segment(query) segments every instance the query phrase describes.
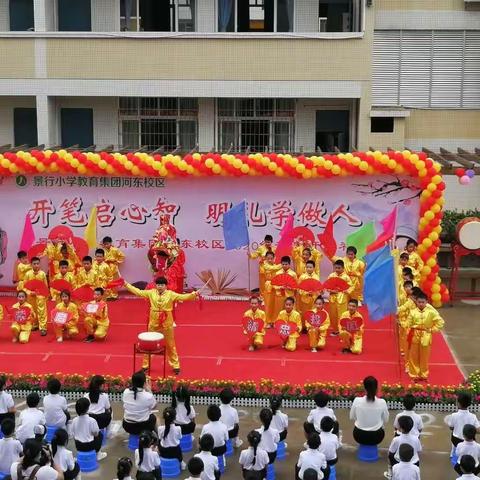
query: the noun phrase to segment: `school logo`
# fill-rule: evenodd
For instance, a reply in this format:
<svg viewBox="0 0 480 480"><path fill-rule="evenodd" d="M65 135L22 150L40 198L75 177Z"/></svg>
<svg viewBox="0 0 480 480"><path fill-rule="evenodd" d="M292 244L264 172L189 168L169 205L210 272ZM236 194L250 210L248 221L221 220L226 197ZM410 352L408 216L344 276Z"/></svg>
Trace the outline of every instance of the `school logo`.
<svg viewBox="0 0 480 480"><path fill-rule="evenodd" d="M27 177L24 175L17 175L16 178L16 185L21 188L26 187L28 183Z"/></svg>

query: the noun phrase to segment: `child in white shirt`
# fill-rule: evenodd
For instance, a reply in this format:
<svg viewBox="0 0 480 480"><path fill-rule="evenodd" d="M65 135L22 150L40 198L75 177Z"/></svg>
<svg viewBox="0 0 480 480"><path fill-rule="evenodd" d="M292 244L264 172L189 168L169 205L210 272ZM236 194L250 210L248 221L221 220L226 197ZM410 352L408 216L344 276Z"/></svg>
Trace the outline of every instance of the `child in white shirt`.
<svg viewBox="0 0 480 480"><path fill-rule="evenodd" d="M150 480L152 479L161 480L161 463L160 456L158 452L157 439L153 433L149 431L144 431L139 437L139 448L135 450L135 463L137 467L137 480Z"/></svg>
<svg viewBox="0 0 480 480"><path fill-rule="evenodd" d="M269 457L269 463L272 464L276 460L278 444L280 440L280 436L278 430L274 429L271 424L273 418L273 414L271 410L267 408L261 410L259 417L262 423L262 427L256 430L261 436L261 441L258 447L266 451Z"/></svg>
<svg viewBox="0 0 480 480"><path fill-rule="evenodd" d="M227 427L229 435L229 439L231 439L233 446L236 448L240 447L244 442L238 438L239 428L239 420L238 411L233 407L230 404L234 398L234 393L230 388L226 388L221 391L219 396L221 401L220 409L221 411L221 420Z"/></svg>
<svg viewBox="0 0 480 480"><path fill-rule="evenodd" d="M332 432L337 436L339 431L339 426L334 412L332 409L327 407L330 400L330 396L323 392L318 392L313 398L316 405L315 409L311 410L307 418L307 422L312 423L314 426L316 431L319 433L322 431L320 425L321 421L324 416L328 416L332 418L335 422L335 426Z"/></svg>
<svg viewBox="0 0 480 480"><path fill-rule="evenodd" d="M454 467L455 471L460 474L463 473L460 466L461 460L464 455L470 455L475 461L475 467L473 473L477 476L480 472L480 444L475 441L476 433L476 428L472 425L466 424L463 429L463 433L464 441L458 444L455 451L455 454L458 458L457 463Z"/></svg>
<svg viewBox="0 0 480 480"><path fill-rule="evenodd" d="M37 425L45 425L46 421L44 413L37 408L40 402L40 397L36 392L32 392L26 397L27 408L21 411L19 416L16 437L23 445L27 439L34 438L34 427Z"/></svg>
<svg viewBox="0 0 480 480"><path fill-rule="evenodd" d="M242 468L243 478L248 478L248 476L257 480L263 480L267 474L267 467L270 461L269 457L267 452L259 447L261 440L261 436L259 432L253 429L247 436L247 440L249 444L249 448L245 449L240 453L239 462Z"/></svg>
<svg viewBox="0 0 480 480"><path fill-rule="evenodd" d="M201 479L201 475L204 469L204 465L202 460L198 457L194 457L190 459L190 460L187 467L190 474L190 476L184 480L192 480Z"/></svg>
<svg viewBox="0 0 480 480"><path fill-rule="evenodd" d="M172 402L171 406L176 410L176 419L175 421L176 425L181 427L182 435L192 434L195 430L196 426L195 421L196 413L194 409L190 404L190 394L187 388L183 386L179 386L172 397Z"/></svg>
<svg viewBox="0 0 480 480"><path fill-rule="evenodd" d="M396 464L392 468L392 473L391 480L420 480L420 471L419 467L412 462L414 454L414 450L412 446L405 443L406 444L401 444L398 450L400 462Z"/></svg>
<svg viewBox="0 0 480 480"><path fill-rule="evenodd" d="M272 411L273 416L271 426L279 432L280 437L280 441L284 441L286 439L288 432L288 415L280 411L282 400L280 397L274 397L270 399L270 407Z"/></svg>
<svg viewBox="0 0 480 480"><path fill-rule="evenodd" d="M317 473L319 479L323 479L326 473L329 468L324 454L320 450L321 441L319 434L315 432L309 436L307 441L308 449L300 453L296 468L297 475L300 480L303 480L305 471L310 468L314 469Z"/></svg>
<svg viewBox="0 0 480 480"><path fill-rule="evenodd" d="M225 455L226 449L226 443L229 437L227 427L220 421L221 415L221 409L216 405L210 405L207 410L207 416L210 421L203 426L200 436L200 438L207 433L211 434L214 440L214 447L212 450L212 454L217 457Z"/></svg>
<svg viewBox="0 0 480 480"><path fill-rule="evenodd" d="M16 411L12 395L4 390L6 383L6 378L2 376L0 378L0 425L2 421L8 418L13 420L15 423L15 411Z"/></svg>
<svg viewBox="0 0 480 480"><path fill-rule="evenodd" d="M6 475L10 475L10 470L13 463L17 462L20 456L23 452L22 444L16 439L14 438L15 422L9 418L5 418L1 424L1 431L4 437L5 438L0 439L0 472Z"/></svg>
<svg viewBox="0 0 480 480"><path fill-rule="evenodd" d="M117 465L117 478L114 480L133 480L131 476L131 472L133 467L133 463L131 459L128 457L123 457L118 460Z"/></svg>
<svg viewBox="0 0 480 480"><path fill-rule="evenodd" d="M186 466L183 461L183 457L180 443L182 436L181 428L175 425L176 412L171 406L164 409L163 414L164 426L160 426L158 429L158 435L160 455L163 458L169 459L176 458L181 464L183 470Z"/></svg>
<svg viewBox="0 0 480 480"><path fill-rule="evenodd" d="M199 441L200 453L194 455L202 460L204 465L204 469L201 475L201 480L217 480L220 478L220 474L218 458L214 456L211 452L214 447L214 441L213 436L207 433L202 436Z"/></svg>
<svg viewBox="0 0 480 480"><path fill-rule="evenodd" d="M475 459L470 455L463 455L460 465L462 473L460 477L456 480L480 480L480 478L473 473L475 468Z"/></svg>
<svg viewBox="0 0 480 480"><path fill-rule="evenodd" d="M72 452L66 448L68 443L69 437L67 431L63 429L57 429L51 443L53 459L55 464L63 471L64 479L67 480L71 480L76 479L80 472L80 468L74 457Z"/></svg>
<svg viewBox="0 0 480 480"><path fill-rule="evenodd" d="M423 428L423 422L421 416L416 413L414 409L416 402L415 397L411 394L407 394L403 399L403 403L405 410L396 415L394 422L394 427L397 433L399 429L398 424L398 419L402 416L410 416L414 422L414 426L411 431L411 434L419 436Z"/></svg>
<svg viewBox="0 0 480 480"><path fill-rule="evenodd" d="M322 418L320 425L321 429L320 438L321 442L320 451L325 455L328 465L331 466L336 464L338 460L337 455L337 451L340 447L340 443L337 436L332 432L335 426L335 422L330 416L326 416Z"/></svg>
<svg viewBox="0 0 480 480"><path fill-rule="evenodd" d="M55 378L52 379L47 382L47 389L50 393L43 398L43 403L46 422L46 425L50 427L62 428L66 429L68 423L70 419L66 398L63 396L59 395L61 388L61 384L59 380Z"/></svg>
<svg viewBox="0 0 480 480"><path fill-rule="evenodd" d="M457 401L458 411L445 417L445 422L452 431L451 441L452 443L452 449L451 456L453 455L454 449L459 443L463 441L463 428L467 423L472 425L477 429L477 433L480 429L480 423L475 415L468 411L472 401L470 393L465 392L460 392L457 397Z"/></svg>

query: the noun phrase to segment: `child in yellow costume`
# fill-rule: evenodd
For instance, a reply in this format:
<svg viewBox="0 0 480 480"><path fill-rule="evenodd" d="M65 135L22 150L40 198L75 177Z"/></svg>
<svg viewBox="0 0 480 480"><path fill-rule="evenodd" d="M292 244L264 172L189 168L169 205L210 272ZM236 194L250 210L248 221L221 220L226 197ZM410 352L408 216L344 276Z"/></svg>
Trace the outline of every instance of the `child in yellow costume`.
<svg viewBox="0 0 480 480"><path fill-rule="evenodd" d="M345 272L350 278L353 288L350 297L357 299L359 302L363 301L363 290L365 267L365 263L361 260L357 258L357 249L353 246L348 246L346 250L346 256L342 258L344 265ZM338 257L332 257L332 262L341 259Z"/></svg>
<svg viewBox="0 0 480 480"><path fill-rule="evenodd" d="M407 337L408 331L408 320L410 311L416 308L415 299L416 299L413 294L413 281L405 281L403 284L403 288L400 293L398 300L397 316L398 318L399 344L400 352L402 356L406 355L408 351Z"/></svg>
<svg viewBox="0 0 480 480"><path fill-rule="evenodd" d="M263 294L265 314L266 316L266 328L271 328L276 320L275 313L275 297L276 293L271 284L272 279L282 268L281 264L275 264L275 256L273 252L267 252L265 255L265 260L261 263L260 268L265 280L265 286Z"/></svg>
<svg viewBox="0 0 480 480"><path fill-rule="evenodd" d="M277 319L276 325L279 323L285 323L292 322L297 325L297 330L293 333L288 336L285 342L282 346L284 348L288 351L292 352L296 350L296 345L300 332L302 328L302 323L300 315L294 308L295 304L295 299L292 297L286 297L284 304L284 309L279 312Z"/></svg>
<svg viewBox="0 0 480 480"><path fill-rule="evenodd" d="M340 339L343 346L342 352L345 353L361 354L363 341L364 321L363 316L358 311L358 301L355 299L350 299L348 303L348 310L342 314L339 321Z"/></svg>
<svg viewBox="0 0 480 480"><path fill-rule="evenodd" d="M310 348L312 352L317 352L317 348L321 350L325 348L328 330L330 326L330 318L328 312L324 307L324 298L320 295L315 299L314 306L310 311L319 318L319 321L324 318L321 324L316 324L314 325L308 321L305 322L308 332Z"/></svg>
<svg viewBox="0 0 480 480"><path fill-rule="evenodd" d="M98 273L93 267L92 262L92 256L85 256L82 260L82 267L78 271L75 280L76 289L85 286L89 286L93 288L97 287L99 282Z"/></svg>
<svg viewBox="0 0 480 480"><path fill-rule="evenodd" d="M167 281L164 277L160 277L155 280L156 288L149 290L141 290L128 283L124 283L128 291L137 296L148 299L150 303L150 309L148 331L158 332L164 334L166 349L166 353L169 364L177 375L180 373L180 365L175 343L172 311L174 307L175 302L194 300L199 296L198 292L194 292L186 294L180 294L167 289ZM148 368L148 356L144 356L143 364L143 368Z"/></svg>
<svg viewBox="0 0 480 480"><path fill-rule="evenodd" d="M111 275L111 279L114 280L120 278L120 273L119 268L121 264L125 261L125 254L118 248L112 245L113 241L110 236L105 236L102 241L102 246L104 250L105 254L105 261L110 267ZM106 294L106 298L114 299L118 298L118 293L113 289L107 289Z"/></svg>
<svg viewBox="0 0 480 480"><path fill-rule="evenodd" d="M404 252L400 254L399 261L398 269L399 287L399 291L400 291L403 284L403 281L399 281L402 279L404 269L408 268L410 269L412 274L413 274L413 278L416 284L418 284L420 277L420 275L418 271L417 271L413 268L409 266L409 254L405 252Z"/></svg>
<svg viewBox="0 0 480 480"><path fill-rule="evenodd" d="M344 270L344 264L343 260L336 260L334 263L334 271L328 277L328 279L333 278L339 278L345 281L349 285L348 289L342 292L330 291L329 306L329 311L332 330L332 336L338 335L339 331L339 327L338 325L340 317L347 311L348 303L353 287L350 278Z"/></svg>
<svg viewBox="0 0 480 480"><path fill-rule="evenodd" d="M76 270L79 265L79 260L77 255L72 245L65 243L60 246L59 254L53 261L53 276L58 275L60 268L60 262L67 262L68 267L67 271L74 275Z"/></svg>
<svg viewBox="0 0 480 480"><path fill-rule="evenodd" d="M13 316L13 321L11 325L12 337L12 342L14 343L18 342L23 344L28 343L35 319L35 314L32 306L27 301L27 294L24 290L17 293L17 302L12 306Z"/></svg>
<svg viewBox="0 0 480 480"><path fill-rule="evenodd" d="M408 326L410 330L408 334L409 351L408 356L408 374L412 379L421 380L427 380L429 373L429 361L431 350L432 340L432 334L440 331L444 326L444 321L441 317L436 309L427 302L427 297L423 292L418 294L416 302L416 308L411 311L408 320Z"/></svg>
<svg viewBox="0 0 480 480"><path fill-rule="evenodd" d="M28 258L27 252L23 251L19 251L17 254L17 262L15 263L13 277L13 283L17 285L17 291L23 290L23 285L25 276L28 271L33 270Z"/></svg>
<svg viewBox="0 0 480 480"><path fill-rule="evenodd" d="M273 237L270 235L266 235L263 242L261 243L255 251L247 253L250 259L257 259L259 263L259 289L262 296L264 295L266 278L265 277L265 271L261 268L266 258L266 254L269 252L275 253L276 248L273 244Z"/></svg>
<svg viewBox="0 0 480 480"><path fill-rule="evenodd" d="M294 297L295 291L290 289L286 289L278 286L272 285L274 293L274 301L273 312L272 316L275 322L280 312L284 307L285 300L289 297ZM296 274L291 268L291 260L289 256L283 256L281 259L281 270L278 271L274 277L278 275L285 274L289 274L296 282L297 278Z"/></svg>
<svg viewBox="0 0 480 480"><path fill-rule="evenodd" d="M260 306L260 301L258 297L250 297L250 308L244 313L243 318L252 319L258 319L263 321L264 325L262 329L252 335L249 331L244 330L244 334L249 336L249 351L253 351L262 345L263 345L265 333L265 312L259 308Z"/></svg>
<svg viewBox="0 0 480 480"><path fill-rule="evenodd" d="M294 247L292 254L295 265L295 272L298 277L305 273L306 273L306 262L313 261L315 265L315 272L320 278L320 265L323 255L321 252L316 249L306 242L301 242Z"/></svg>
<svg viewBox="0 0 480 480"><path fill-rule="evenodd" d="M35 315L35 322L38 322L38 326L40 329L41 336L46 336L47 332L47 297L41 295L37 295L29 290L25 290L28 296L27 298L28 302L32 307ZM34 256L31 260L32 270L27 271L24 278L24 284L31 280L40 280L47 286L48 286L46 274L40 268L40 259ZM37 329L37 325L34 325L33 329Z"/></svg>
<svg viewBox="0 0 480 480"><path fill-rule="evenodd" d="M75 289L75 277L73 272L69 271L69 264L67 260L61 260L59 263L59 272L53 277L52 281L59 280L63 280L71 284L72 290ZM56 302L60 302L60 291L50 287L51 298Z"/></svg>
<svg viewBox="0 0 480 480"><path fill-rule="evenodd" d="M87 335L84 341L91 344L95 339L104 340L108 332L109 324L108 308L107 304L104 300L104 289L100 287L94 288L94 299L91 301L82 305L82 309L84 316L84 323Z"/></svg>
<svg viewBox="0 0 480 480"><path fill-rule="evenodd" d="M409 257L408 264L414 271L419 272L423 269L424 263L420 256L417 252L418 243L413 239L409 239L406 244L405 252L408 253Z"/></svg>
<svg viewBox="0 0 480 480"><path fill-rule="evenodd" d="M312 309L314 304L315 300L321 292L319 291L309 292L298 289L297 292L297 310L301 315L303 321L303 314L307 311ZM305 263L306 272L301 275L298 279L298 283L299 285L302 281L311 279L319 281L319 277L315 271L315 261L309 260Z"/></svg>
<svg viewBox="0 0 480 480"><path fill-rule="evenodd" d="M105 253L103 249L96 249L95 254L95 262L93 266L93 270L95 270L97 274L97 283L94 287L100 287L105 289L108 283L113 280L113 275L111 266L105 261Z"/></svg>
<svg viewBox="0 0 480 480"><path fill-rule="evenodd" d="M61 302L54 307L57 312L66 312L70 314L70 317L66 323L62 325L55 323L55 317L52 318L55 333L57 342L63 342L63 335L65 331L68 337L72 337L79 334L78 326L79 312L76 304L71 301L71 296L69 291L63 290L60 294Z"/></svg>

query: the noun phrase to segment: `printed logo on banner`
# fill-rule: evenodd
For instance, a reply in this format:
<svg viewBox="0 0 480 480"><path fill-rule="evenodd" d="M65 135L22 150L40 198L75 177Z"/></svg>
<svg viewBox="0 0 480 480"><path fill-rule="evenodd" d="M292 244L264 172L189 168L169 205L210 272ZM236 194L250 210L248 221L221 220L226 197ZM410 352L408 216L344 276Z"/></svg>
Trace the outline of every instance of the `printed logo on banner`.
<svg viewBox="0 0 480 480"><path fill-rule="evenodd" d="M17 175L15 181L16 181L16 185L21 188L26 187L28 184L28 180L26 176L24 175Z"/></svg>

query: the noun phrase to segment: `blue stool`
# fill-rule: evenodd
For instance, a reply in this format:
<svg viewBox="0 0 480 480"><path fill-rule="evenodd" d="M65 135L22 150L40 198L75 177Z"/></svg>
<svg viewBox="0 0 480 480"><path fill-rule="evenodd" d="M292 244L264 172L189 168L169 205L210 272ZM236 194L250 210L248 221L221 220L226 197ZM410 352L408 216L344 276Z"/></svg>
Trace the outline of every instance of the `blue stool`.
<svg viewBox="0 0 480 480"><path fill-rule="evenodd" d="M284 441L280 441L278 444L277 449L277 455L276 459L281 460L285 460L286 458L286 448L285 443Z"/></svg>
<svg viewBox="0 0 480 480"><path fill-rule="evenodd" d="M266 479L269 480L275 480L275 470L273 462L272 464L267 465L267 474Z"/></svg>
<svg viewBox="0 0 480 480"><path fill-rule="evenodd" d="M10 473L4 473L0 472L0 480L2 480L8 475L10 475Z"/></svg>
<svg viewBox="0 0 480 480"><path fill-rule="evenodd" d="M45 438L46 442L51 443L52 440L58 428L53 426L46 426L46 433Z"/></svg>
<svg viewBox="0 0 480 480"><path fill-rule="evenodd" d="M454 454L453 455L450 460L451 460L451 463L454 468L458 461L458 456Z"/></svg>
<svg viewBox="0 0 480 480"><path fill-rule="evenodd" d="M193 450L193 435L191 434L185 434L187 435L182 435L182 437L180 441L180 446L183 453L189 452Z"/></svg>
<svg viewBox="0 0 480 480"><path fill-rule="evenodd" d="M229 457L233 455L233 449L232 440L230 439L228 439L226 443L226 451L225 456Z"/></svg>
<svg viewBox="0 0 480 480"><path fill-rule="evenodd" d="M102 441L102 447L106 445L107 443L107 432L106 428L105 428L101 430L102 434L103 434Z"/></svg>
<svg viewBox="0 0 480 480"><path fill-rule="evenodd" d="M336 469L335 465L331 465L333 466L330 466L330 471L329 480L336 480Z"/></svg>
<svg viewBox="0 0 480 480"><path fill-rule="evenodd" d="M219 465L219 470L222 475L225 471L225 463L224 456L222 455L217 457Z"/></svg>
<svg viewBox="0 0 480 480"><path fill-rule="evenodd" d="M181 471L181 468L179 460L175 458L171 459L161 458L161 466L162 478L174 478L180 475Z"/></svg>
<svg viewBox="0 0 480 480"><path fill-rule="evenodd" d="M139 448L139 435L134 435L130 434L128 442L128 446L129 450L134 451Z"/></svg>
<svg viewBox="0 0 480 480"><path fill-rule="evenodd" d="M361 445L360 443L358 450L357 456L360 461L371 463L378 461L379 458L378 453L378 446L376 445Z"/></svg>
<svg viewBox="0 0 480 480"><path fill-rule="evenodd" d="M81 472L86 472L84 473L92 472L98 469L97 455L95 451L94 450L87 452L77 452L77 461Z"/></svg>
<svg viewBox="0 0 480 480"><path fill-rule="evenodd" d="M3 433L2 433L0 429L0 439L3 439L4 437Z"/></svg>

